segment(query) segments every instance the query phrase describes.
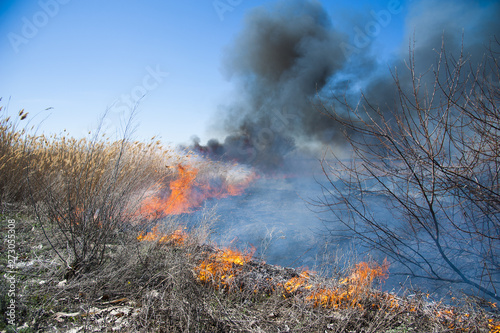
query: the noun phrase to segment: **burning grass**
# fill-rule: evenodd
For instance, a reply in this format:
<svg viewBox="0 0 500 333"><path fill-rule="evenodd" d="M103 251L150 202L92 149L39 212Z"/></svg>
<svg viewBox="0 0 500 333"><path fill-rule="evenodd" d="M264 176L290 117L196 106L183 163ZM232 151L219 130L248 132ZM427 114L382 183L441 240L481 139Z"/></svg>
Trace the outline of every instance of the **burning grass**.
<svg viewBox="0 0 500 333"><path fill-rule="evenodd" d="M180 227L170 233L165 233L160 231L158 225L155 225L152 230L146 233L141 231L138 237L137 235L137 240L142 241L157 242L161 244L167 244L167 245L171 244L179 246L184 245L188 235L184 228Z"/></svg>
<svg viewBox="0 0 500 333"><path fill-rule="evenodd" d="M74 274L84 266L90 267L103 262L105 248L120 230L137 229L137 225L148 225L151 221L171 215L186 213L198 208L207 198L238 195L252 179L251 173L241 179L241 173L232 168L207 161L200 161L194 156L165 147L153 137L149 143L133 142L127 137L114 141L98 132L88 139L77 139L70 137L54 135L50 136L29 134L26 130L18 130L17 124L27 117L23 110L17 122L5 117L0 117L0 175L1 201L28 202L34 207L39 221L43 223L53 242L64 244L69 251L56 252L58 256Z"/></svg>
<svg viewBox="0 0 500 333"><path fill-rule="evenodd" d="M452 331L469 332L479 332L487 329L491 332L498 332L498 322L484 315L472 314L462 308L429 303L420 300L396 296L373 288L373 284L377 279L381 282L388 277L389 262L385 259L381 265L374 262L361 262L355 265L347 277L337 280L326 280L317 276L312 271L293 272L282 270L278 275L268 266L268 272L262 273L262 268L265 264L257 264L251 259L252 252L243 252L230 249L217 249L194 268L199 282L210 285L217 290L224 290L229 293L247 295L252 294L280 295L285 299L307 307L311 309L322 308L327 317L331 310L341 318L345 319L350 310L355 312L364 321L367 317L376 322L382 318L389 321L376 324L382 327L398 327L419 318L424 320L418 325L424 325L428 328L433 326ZM408 331L426 331L423 327L417 326ZM260 270L259 274L251 274L255 270ZM287 274L292 276L285 280ZM367 323L370 327L374 323ZM335 327L331 324L326 327Z"/></svg>
<svg viewBox="0 0 500 333"><path fill-rule="evenodd" d="M198 173L198 169L187 166L182 166L180 163L177 168L178 172L177 178L169 183L170 193L166 199L163 199L160 195L153 196L145 200L141 205L140 212L148 218L160 218L166 215L186 213L189 213L193 206L198 207L201 203L201 198L193 198L192 187ZM164 188L160 188L156 191L163 192Z"/></svg>
<svg viewBox="0 0 500 333"><path fill-rule="evenodd" d="M245 253L235 250L227 248L225 249L216 249L215 253L210 254L208 258L204 260L195 268L199 281L203 283L209 283L217 289L233 289L235 286L235 277L242 272L244 265L251 260L252 256L255 251L255 247L252 251Z"/></svg>
<svg viewBox="0 0 500 333"><path fill-rule="evenodd" d="M255 173L250 171L228 165L220 164L217 165L213 164L214 170L210 170L207 166L199 167L196 162L188 164L179 164L171 169L177 169L175 180L159 184L154 195L142 202L140 209L140 213L148 219L159 218L169 215L174 215L192 212L200 207L207 199L241 195L253 180L257 177Z"/></svg>
<svg viewBox="0 0 500 333"><path fill-rule="evenodd" d="M280 290L285 298L290 298L303 293L307 302L314 307L320 307L336 309L345 308L356 308L363 309L363 304L366 300L380 294L372 289L372 284L376 278L382 280L388 276L389 263L385 260L382 265L372 262L362 262L357 264L349 276L335 283L338 287L332 288L327 288L319 284L314 272L304 271L290 278L285 282L281 282L272 278L266 278L273 286L272 290ZM255 247L245 253L237 250L227 248L225 249L217 249L212 253L195 268L198 280L203 283L207 283L218 289L241 290L242 286L235 283L237 277L246 273L245 266L252 261L252 256L255 251ZM259 285L256 280L251 286Z"/></svg>
<svg viewBox="0 0 500 333"><path fill-rule="evenodd" d="M317 286L307 285L309 276L307 275L304 281L298 281L296 282L307 286L306 289L311 289L310 294L305 298L315 307L322 306L320 307L337 309L342 308L355 308L364 309L363 303L368 298L372 298L376 293L372 288L372 284L376 278L382 280L388 276L388 270L389 264L385 259L382 265L372 262L361 262L357 264L348 277L341 280L336 288L325 288L321 286Z"/></svg>
<svg viewBox="0 0 500 333"><path fill-rule="evenodd" d="M2 191L2 237L6 237L6 220L16 219L16 248L20 259L16 266L18 298L18 324L37 331L52 329L90 331L95 330L194 332L260 332L264 331L331 332L411 332L436 331L499 332L499 319L481 311L429 303L422 299L398 297L374 289L373 284L387 275L388 263L359 262L343 279L323 279L312 272L267 265L252 258L255 249L244 251L207 245L210 222L217 218L213 212L205 213L197 226L188 230L182 227L182 215L199 208L203 200L240 194L257 177L251 171L177 154L154 140L147 144L127 141L73 139L59 136L31 136L17 129L8 118L0 121L0 184ZM4 200L21 202L29 197L34 203L35 211L11 212ZM6 310L8 286L4 278L0 282L2 314ZM19 120L25 120L26 114L20 111ZM4 317L0 329L6 329ZM5 263L5 254L0 259Z"/></svg>
<svg viewBox="0 0 500 333"><path fill-rule="evenodd" d="M424 296L410 298L388 294L375 289L372 284L387 275L388 263L361 262L354 266L346 277L338 279L323 279L311 271L298 271L257 262L252 257L253 250L222 249L205 245L208 237L196 237L197 230L187 230L177 224L177 219L166 219L162 227L157 225L148 232L111 246L107 254L111 258L97 270L83 272L68 280L63 280L64 266L55 266L38 271L28 270L28 266L21 266L17 273L37 276L18 283L22 291L19 301L37 310L32 312L25 307L23 318L30 323L36 323L37 330L55 326L61 331L83 327L87 331L119 329L124 332L148 331L191 332L227 332L231 331L254 332L292 331L309 332L430 332L434 331L493 332L498 329L498 320L489 314L468 308L452 307L426 301ZM27 238L20 237L19 248L31 249L20 240L43 239L40 228L33 228L17 216L19 231L25 230ZM41 259L41 253L21 253L22 261Z"/></svg>

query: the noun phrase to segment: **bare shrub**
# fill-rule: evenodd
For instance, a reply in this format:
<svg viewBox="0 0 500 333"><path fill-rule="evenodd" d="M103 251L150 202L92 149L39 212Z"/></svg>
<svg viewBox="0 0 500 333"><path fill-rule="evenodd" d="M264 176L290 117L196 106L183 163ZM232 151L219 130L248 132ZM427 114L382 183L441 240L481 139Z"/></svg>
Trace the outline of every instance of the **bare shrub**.
<svg viewBox="0 0 500 333"><path fill-rule="evenodd" d="M498 291L500 284L500 182L500 151L499 147L500 121L500 100L498 54L492 48L476 68L461 52L456 60L448 54L443 46L436 65L431 72L432 80L415 72L415 59L411 51L408 65L411 91L407 91L408 82L401 82L398 74L393 75L399 99L389 111L373 105L364 98L356 107L344 101L346 112L322 106L322 110L343 124L350 134L345 136L354 157L350 160L323 161L323 170L329 182L318 205L329 210L349 233L371 247L381 251L400 264L400 273L439 282L465 285L484 296L499 300Z"/></svg>
<svg viewBox="0 0 500 333"><path fill-rule="evenodd" d="M104 259L107 246L114 242L117 235L122 231L129 230L142 218L137 212L139 204L148 189L169 176L169 170L163 166L168 154L160 145L159 141L146 144L130 141L126 135L120 141L111 141L107 138L100 138L98 130L92 140L61 137L28 136L25 140L26 158L26 176L28 180L30 200L49 240L60 258L68 267L68 277L79 270L100 265Z"/></svg>

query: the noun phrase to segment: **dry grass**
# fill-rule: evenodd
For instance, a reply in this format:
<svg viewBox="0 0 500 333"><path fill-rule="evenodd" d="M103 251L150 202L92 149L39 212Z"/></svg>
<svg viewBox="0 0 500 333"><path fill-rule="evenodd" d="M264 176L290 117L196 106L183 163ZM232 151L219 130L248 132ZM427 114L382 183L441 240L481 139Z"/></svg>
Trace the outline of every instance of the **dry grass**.
<svg viewBox="0 0 500 333"><path fill-rule="evenodd" d="M130 141L127 129L122 139L113 141L98 129L89 139L77 139L67 136L50 136L30 134L34 130L21 127L29 119L23 109L18 113L19 119L8 118L6 109L0 105L0 188L2 192L1 202L20 202L28 200L32 195L37 201L46 197L47 185L58 192L53 196L62 196L62 200L79 200L75 198L92 193L99 193L113 185L117 191L127 188L130 192L143 190L168 179L174 172L168 167L189 161L189 155L183 155L168 147L163 147L160 141L154 137L147 143ZM141 182L134 183L140 176Z"/></svg>
<svg viewBox="0 0 500 333"><path fill-rule="evenodd" d="M171 180L172 172L166 165L182 162L185 157L161 146L160 142L153 139L149 143L131 142L127 137L126 131L123 139L114 142L97 131L91 139L78 139L62 136L50 136L28 134L26 130L18 130L17 123L6 117L1 117L0 126L0 184L3 202L29 202L34 207L36 216L50 242L59 257L66 265L71 274L92 265L99 265L104 258L105 247L112 241L118 230L130 228L143 218L137 213L139 203L157 184ZM19 114L21 120L26 116L22 110Z"/></svg>
<svg viewBox="0 0 500 333"><path fill-rule="evenodd" d="M445 305L432 302L423 295L418 296L392 295L379 291L371 285L372 277L377 278L379 267L375 264L355 266L343 280L325 279L311 272L307 274L292 269L272 266L250 259L245 251L240 252L244 260L240 262L237 249L227 250L205 245L209 239L207 224L214 218L213 212L207 211L196 227L179 236L179 218L165 219L154 240L137 240L137 236L126 232L118 243L109 245L106 254L108 258L99 268L76 275L70 279L64 279L65 267L55 260L51 251L41 251L39 244L45 249L49 248L36 222L26 217L14 216L19 222L18 229L27 235L19 242L19 249L24 249L22 262L35 262L31 265L20 265L17 271L20 277L18 298L20 318L19 326L27 322L32 331L65 332L71 329L90 332L103 332L115 330L123 332L403 332L493 332L498 319L472 302L458 306ZM315 301L319 291L325 295L328 290L340 300L336 303ZM211 265L216 273L207 278L207 265ZM352 296L341 295L352 290ZM358 273L368 274L363 279Z"/></svg>
<svg viewBox="0 0 500 333"><path fill-rule="evenodd" d="M187 230L181 216L169 215L158 220L141 213L140 205L150 195L179 179L181 172L167 167L188 161L188 157L176 154L153 140L147 144L127 140L113 141L105 137L95 137L91 140L29 135L8 119L0 120L0 184L2 191L1 237L7 236L7 219L16 219L16 248L19 259L14 269L17 278L17 323L23 332L46 331L104 332L114 330L125 332L441 332L452 331L485 332L498 330L498 319L473 302L453 307L429 302L425 296L416 297L396 296L374 289L373 282L385 275L386 267L370 263L354 264L341 279L325 279L314 273L267 265L252 258L251 252L234 249L221 249L209 244L210 227L218 217L214 210L204 211L199 221ZM197 169L197 181L207 180L206 184L222 179L224 194L239 190L232 184L244 184L246 179L231 180L232 174L227 166L190 160L191 170ZM13 333L15 328L6 326L5 310L9 300L7 296L8 284L4 278L0 281L2 321L0 327ZM2 264L6 263L5 251L1 251ZM15 207L6 202L16 202Z"/></svg>
<svg viewBox="0 0 500 333"><path fill-rule="evenodd" d="M14 119L4 116L5 109L0 105L0 192L1 190L0 202L7 201L20 201L26 192L26 186L24 180L25 179L22 161L24 156L24 152L22 139L27 132L23 129L19 130L18 127L22 117L26 115L22 109L18 114L20 119Z"/></svg>

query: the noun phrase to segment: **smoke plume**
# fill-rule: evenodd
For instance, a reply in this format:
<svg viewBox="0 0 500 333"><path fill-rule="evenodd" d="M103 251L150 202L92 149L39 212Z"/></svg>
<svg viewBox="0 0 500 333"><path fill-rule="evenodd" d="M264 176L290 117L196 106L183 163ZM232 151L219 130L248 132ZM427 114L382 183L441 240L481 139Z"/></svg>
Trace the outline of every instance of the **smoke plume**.
<svg viewBox="0 0 500 333"><path fill-rule="evenodd" d="M318 102L317 97L335 93L338 97L363 82L363 93L375 105L389 109L396 97L393 78L388 70L381 72L376 52L369 46L347 58L345 46L352 42L356 30L344 27L341 32L334 29L330 16L318 1L281 1L270 7L254 8L246 17L243 29L234 42L228 49L224 62L225 73L240 89L237 102L222 106L222 119L217 119L217 123L227 135L223 143L212 138L204 147L195 139L194 148L210 155L254 165L264 168L284 168L284 159L299 147L316 143L330 145L342 145L344 139L340 125L317 110L314 104ZM500 36L500 21L495 16L500 10L498 3L485 1L425 1L413 1L411 5L400 4L402 12L406 12L406 31L400 53L396 55L391 68L397 67L403 83L407 77L403 60L408 57L409 40L415 41L414 55L418 65L417 72L428 71L436 62L437 54L444 40L447 50L460 51L463 36L464 52L479 62L494 35ZM367 16L351 23L353 27L365 27ZM386 29L396 28L389 25Z"/></svg>

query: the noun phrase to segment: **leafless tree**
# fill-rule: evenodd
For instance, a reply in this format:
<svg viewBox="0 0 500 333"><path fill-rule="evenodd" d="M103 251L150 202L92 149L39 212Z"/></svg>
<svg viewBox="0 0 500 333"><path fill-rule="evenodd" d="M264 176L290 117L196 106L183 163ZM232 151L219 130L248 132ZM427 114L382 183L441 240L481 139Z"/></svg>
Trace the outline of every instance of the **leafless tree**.
<svg viewBox="0 0 500 333"><path fill-rule="evenodd" d="M406 64L409 75L393 74L397 98L394 106L388 109L374 106L365 97L355 106L342 99L342 108L321 106L321 110L344 125L347 140L354 156L349 160L337 158L332 162L323 161L323 170L328 180L318 204L332 212L337 224L372 248L382 251L402 267L401 273L447 283L459 283L472 287L483 296L499 300L500 274L500 95L498 53L494 50L500 45L497 40L486 54L480 64L473 64L463 51L456 57L450 56L444 46L438 54L436 64L425 74L416 74L414 48L410 47L410 55ZM341 232L335 227L332 233Z"/></svg>

